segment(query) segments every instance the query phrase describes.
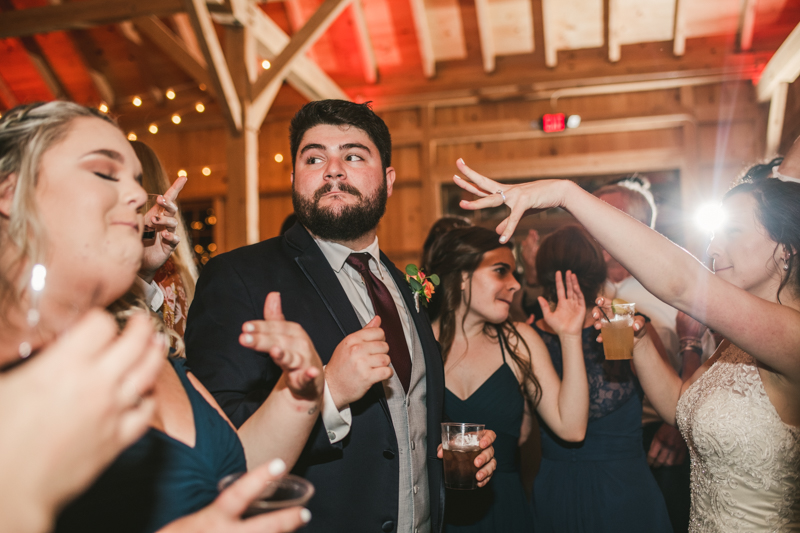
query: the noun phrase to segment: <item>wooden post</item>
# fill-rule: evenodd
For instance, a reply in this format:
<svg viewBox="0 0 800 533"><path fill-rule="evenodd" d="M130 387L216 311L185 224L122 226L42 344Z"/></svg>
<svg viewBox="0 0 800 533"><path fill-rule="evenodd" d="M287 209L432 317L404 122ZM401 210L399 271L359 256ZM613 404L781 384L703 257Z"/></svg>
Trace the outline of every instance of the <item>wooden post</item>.
<svg viewBox="0 0 800 533"><path fill-rule="evenodd" d="M765 157L770 158L776 156L781 141L787 98L788 86L788 82L780 82L776 86L770 102L767 130L767 137L765 151Z"/></svg>

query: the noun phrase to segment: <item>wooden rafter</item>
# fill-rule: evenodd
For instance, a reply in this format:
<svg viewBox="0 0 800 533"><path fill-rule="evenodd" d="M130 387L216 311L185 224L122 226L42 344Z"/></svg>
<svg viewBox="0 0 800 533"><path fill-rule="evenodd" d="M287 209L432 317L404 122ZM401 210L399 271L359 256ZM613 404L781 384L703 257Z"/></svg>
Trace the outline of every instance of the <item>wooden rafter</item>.
<svg viewBox="0 0 800 533"><path fill-rule="evenodd" d="M207 70L211 84L223 115L231 131L241 131L243 124L242 107L232 78L207 6L203 0L186 0L185 5L197 37L207 65Z"/></svg>
<svg viewBox="0 0 800 533"><path fill-rule="evenodd" d="M286 81L290 84L304 96L310 100L331 99L349 99L345 92L315 63L304 55L300 55L294 61ZM271 61L289 44L290 38L284 31L257 6L249 4L249 13L250 28L256 41L257 53L262 57Z"/></svg>
<svg viewBox="0 0 800 533"><path fill-rule="evenodd" d="M63 30L82 29L98 25L111 24L146 15L166 16L186 10L183 0L87 0L78 2L70 2L57 5L30 8L6 12L0 18L0 38L16 37Z"/></svg>
<svg viewBox="0 0 800 533"><path fill-rule="evenodd" d="M185 41L177 36L156 16L136 18L133 22L135 27L177 64L180 68L190 76L199 84L204 84L210 88L211 82L208 74L206 62L201 52L196 53L188 47Z"/></svg>
<svg viewBox="0 0 800 533"><path fill-rule="evenodd" d="M774 157L776 154L781 141L785 115L788 89L788 82L781 82L776 86L771 99L768 119L766 144L765 149L765 157Z"/></svg>
<svg viewBox="0 0 800 533"><path fill-rule="evenodd" d="M422 66L424 75L429 78L435 76L435 59L429 22L424 0L412 0L410 1L422 62Z"/></svg>
<svg viewBox="0 0 800 533"><path fill-rule="evenodd" d="M325 0L318 10L311 16L305 24L292 38L288 44L273 61L270 69L261 75L252 88L252 93L255 101L271 84L282 83L286 76L294 60L305 52L321 35L352 0Z"/></svg>
<svg viewBox="0 0 800 533"><path fill-rule="evenodd" d="M3 102L6 108L6 109L10 109L20 104L18 100L4 79L0 75L0 98Z"/></svg>
<svg viewBox="0 0 800 533"><path fill-rule="evenodd" d="M192 53L196 57L202 57L202 53L197 38L187 14L183 13L180 13L172 16L172 20L177 33L186 49Z"/></svg>
<svg viewBox="0 0 800 533"><path fill-rule="evenodd" d="M368 26L362 4L362 0L353 0L351 10L355 24L356 34L361 52L363 64L365 81L371 84L376 83L378 74L377 65L377 61L369 32Z"/></svg>
<svg viewBox="0 0 800 533"><path fill-rule="evenodd" d="M753 34L755 25L757 0L744 0L739 25L739 45L741 50L746 51L751 49L752 47Z"/></svg>
<svg viewBox="0 0 800 533"><path fill-rule="evenodd" d="M691 7L689 0L676 0L673 45L673 54L676 56L683 56L685 52L686 38L686 24L687 12Z"/></svg>
<svg viewBox="0 0 800 533"><path fill-rule="evenodd" d="M793 83L800 73L800 23L791 33L781 45L772 57L765 68L758 83L757 90L758 100L762 102L769 101L780 83Z"/></svg>
<svg viewBox="0 0 800 533"><path fill-rule="evenodd" d="M86 68L89 76L102 100L110 106L114 106L116 99L115 92L111 83L104 72L104 66L98 58L95 49L97 48L86 30L73 30L67 33Z"/></svg>
<svg viewBox="0 0 800 533"><path fill-rule="evenodd" d="M493 36L492 20L489 2L488 0L475 0L475 4L478 22L478 25L484 70L487 72L493 72L495 68L495 58L496 54Z"/></svg>

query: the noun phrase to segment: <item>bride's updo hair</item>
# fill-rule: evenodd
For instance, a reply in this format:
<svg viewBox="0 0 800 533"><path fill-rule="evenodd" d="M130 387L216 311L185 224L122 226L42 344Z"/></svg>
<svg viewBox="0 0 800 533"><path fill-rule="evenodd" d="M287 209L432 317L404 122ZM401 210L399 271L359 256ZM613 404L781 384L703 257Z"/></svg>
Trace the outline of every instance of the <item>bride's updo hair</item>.
<svg viewBox="0 0 800 533"><path fill-rule="evenodd" d="M737 194L748 193L756 200L756 218L766 231L770 239L776 243L776 250L780 247L785 247L791 254L787 263L788 268L785 272L782 265L777 265L783 277L777 293L778 303L782 291L788 286L795 296L800 296L800 262L797 255L800 250L800 182L782 180L772 176L772 168L781 164L782 157L768 163L752 166L725 195L723 201Z"/></svg>
<svg viewBox="0 0 800 533"><path fill-rule="evenodd" d="M19 106L7 111L0 119L0 195L9 193L8 188L14 186L10 217L0 216L0 256L4 265L0 272L0 308L7 310L20 304L22 294L30 281L30 271L34 264L43 262L46 250L46 232L40 220L35 199L35 191L38 181L42 156L54 145L65 137L74 119L84 117L99 118L117 126L110 118L94 109L62 100L45 103L36 103ZM9 179L11 175L16 175L16 184L12 185Z"/></svg>

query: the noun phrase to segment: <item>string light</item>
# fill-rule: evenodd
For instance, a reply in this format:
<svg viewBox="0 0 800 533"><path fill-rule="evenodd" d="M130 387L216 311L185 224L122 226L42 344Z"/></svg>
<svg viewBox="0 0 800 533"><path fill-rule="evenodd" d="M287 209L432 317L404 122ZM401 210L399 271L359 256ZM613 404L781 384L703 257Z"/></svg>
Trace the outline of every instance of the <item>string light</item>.
<svg viewBox="0 0 800 533"><path fill-rule="evenodd" d="M188 175L187 171L183 169L182 169L177 172L178 177L187 177Z"/></svg>
<svg viewBox="0 0 800 533"><path fill-rule="evenodd" d="M211 173L211 169L208 167L203 167L202 172L203 175L205 176L209 176Z"/></svg>
<svg viewBox="0 0 800 533"><path fill-rule="evenodd" d="M171 88L166 91L165 96L170 100L171 100L175 99L176 95L175 91Z"/></svg>
<svg viewBox="0 0 800 533"><path fill-rule="evenodd" d="M171 118L171 121L176 125L181 123L181 117L177 114L173 114Z"/></svg>
<svg viewBox="0 0 800 533"><path fill-rule="evenodd" d="M151 134L155 134L158 132L158 128L156 124L151 124L148 129L148 130Z"/></svg>
<svg viewBox="0 0 800 533"><path fill-rule="evenodd" d="M101 103L98 108L102 113L108 113L109 109L109 108L105 103Z"/></svg>
<svg viewBox="0 0 800 533"><path fill-rule="evenodd" d="M275 153L274 159L276 162L281 163L283 160L284 159L282 154L278 153L276 155Z"/></svg>
<svg viewBox="0 0 800 533"><path fill-rule="evenodd" d="M137 136L134 132L130 132L127 137L128 140L131 141L136 141L138 137Z"/></svg>
<svg viewBox="0 0 800 533"><path fill-rule="evenodd" d="M207 248L209 252L215 252L217 249L217 245L214 243L210 243Z"/></svg>
<svg viewBox="0 0 800 533"><path fill-rule="evenodd" d="M204 252L204 248L202 245L198 244L196 245L195 245L194 249L196 253L200 254Z"/></svg>
<svg viewBox="0 0 800 533"><path fill-rule="evenodd" d="M266 60L263 60L261 64L262 68L265 70L266 70L270 69L271 65L270 61Z"/></svg>
<svg viewBox="0 0 800 533"><path fill-rule="evenodd" d="M195 107L195 108L198 113L202 113L205 111L205 107L203 103L202 102L198 102Z"/></svg>
<svg viewBox="0 0 800 533"><path fill-rule="evenodd" d="M207 89L207 88L206 84L202 83L198 85L198 88L202 91L206 91Z"/></svg>
<svg viewBox="0 0 800 533"><path fill-rule="evenodd" d="M137 107L138 107L142 105L142 100L139 96L135 96L132 101L133 105Z"/></svg>

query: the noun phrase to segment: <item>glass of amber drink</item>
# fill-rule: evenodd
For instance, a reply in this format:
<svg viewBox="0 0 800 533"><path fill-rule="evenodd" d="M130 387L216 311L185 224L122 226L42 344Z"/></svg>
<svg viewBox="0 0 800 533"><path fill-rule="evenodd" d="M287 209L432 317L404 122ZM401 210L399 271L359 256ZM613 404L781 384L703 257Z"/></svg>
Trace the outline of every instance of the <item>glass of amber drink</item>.
<svg viewBox="0 0 800 533"><path fill-rule="evenodd" d="M442 433L444 480L446 488L461 490L472 490L477 488L477 482L476 475L479 469L473 463L481 451L479 443L483 435L485 425L481 424L457 423L442 423Z"/></svg>
<svg viewBox="0 0 800 533"><path fill-rule="evenodd" d="M601 319L601 333L603 340L603 347L606 360L628 360L632 358L634 334L633 326L635 311L635 303L618 303L614 301L610 308L610 313L604 310L604 315Z"/></svg>

